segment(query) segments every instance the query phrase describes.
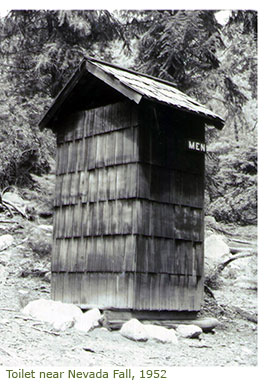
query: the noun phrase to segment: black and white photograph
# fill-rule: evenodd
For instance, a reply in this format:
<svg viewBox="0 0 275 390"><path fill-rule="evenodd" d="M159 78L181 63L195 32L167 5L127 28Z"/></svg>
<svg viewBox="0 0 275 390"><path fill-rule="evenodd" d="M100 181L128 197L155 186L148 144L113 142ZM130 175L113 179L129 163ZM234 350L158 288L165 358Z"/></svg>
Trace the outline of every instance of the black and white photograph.
<svg viewBox="0 0 275 390"><path fill-rule="evenodd" d="M169 368L193 367L258 367L258 10L252 9L170 9L168 2L166 8L130 9L76 9L27 8L0 10L0 256L0 375L8 382L30 379L45 380L80 379L93 385L93 380L111 379L131 384L137 380L156 385L169 379Z"/></svg>

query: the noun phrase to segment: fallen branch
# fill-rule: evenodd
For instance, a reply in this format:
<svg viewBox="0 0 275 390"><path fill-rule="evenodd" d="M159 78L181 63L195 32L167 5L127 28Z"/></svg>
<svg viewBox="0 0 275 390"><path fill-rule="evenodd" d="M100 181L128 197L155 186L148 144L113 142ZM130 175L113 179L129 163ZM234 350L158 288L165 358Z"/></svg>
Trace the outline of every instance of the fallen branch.
<svg viewBox="0 0 275 390"><path fill-rule="evenodd" d="M253 242L245 240L236 239L234 238L230 238L229 241L237 242L238 243L252 245L252 246L254 245Z"/></svg>
<svg viewBox="0 0 275 390"><path fill-rule="evenodd" d="M36 328L35 326L26 326L29 328L37 330L41 332L44 332L52 335L59 336L60 336L60 333L50 331L43 329Z"/></svg>
<svg viewBox="0 0 275 390"><path fill-rule="evenodd" d="M218 265L216 270L215 273L216 274L220 273L221 272L232 262L237 259L246 257L250 257L256 253L255 249L250 251L242 252L234 255L232 256L227 260L221 264Z"/></svg>
<svg viewBox="0 0 275 390"><path fill-rule="evenodd" d="M13 223L18 224L19 222L18 221L10 220L0 220L0 223Z"/></svg>
<svg viewBox="0 0 275 390"><path fill-rule="evenodd" d="M2 351L14 359L18 357L14 354L1 347L0 348L1 352Z"/></svg>
<svg viewBox="0 0 275 390"><path fill-rule="evenodd" d="M256 254L256 250L249 250L251 251L237 253L224 262L218 265L215 269L212 275L206 278L205 283L206 289L210 287L217 287L217 284L218 278L220 274L229 264L237 259L247 257L251 257Z"/></svg>
<svg viewBox="0 0 275 390"><path fill-rule="evenodd" d="M12 202L8 201L2 199L2 200L1 204L3 205L11 212L10 208L14 209L16 211L20 214L25 218L28 219L28 217L25 213L25 212L20 209L14 204Z"/></svg>
<svg viewBox="0 0 275 390"><path fill-rule="evenodd" d="M20 245L29 239L29 237L26 238L19 242L14 244L13 243L9 246L7 246L1 249L0 252L1 252L11 247L16 247Z"/></svg>
<svg viewBox="0 0 275 390"><path fill-rule="evenodd" d="M28 219L28 217L23 210L22 210L13 203L9 201L3 199L3 196L6 191L12 187L6 187L5 189L0 192L0 204L2 207L7 209L12 217L13 217L13 214L12 209L16 211L20 214L25 218Z"/></svg>
<svg viewBox="0 0 275 390"><path fill-rule="evenodd" d="M233 306L232 308L243 318L244 318L249 321L257 324L258 323L257 314L252 314L240 308Z"/></svg>
<svg viewBox="0 0 275 390"><path fill-rule="evenodd" d="M13 317L16 319L20 319L24 321L32 321L36 322L36 325L43 325L44 323L43 321L39 321L35 318L31 317L28 317L17 315Z"/></svg>
<svg viewBox="0 0 275 390"><path fill-rule="evenodd" d="M208 293L209 293L210 296L216 301L216 300L215 296L213 292L210 288L210 287L205 284L204 287L205 291Z"/></svg>
<svg viewBox="0 0 275 390"><path fill-rule="evenodd" d="M11 209L8 205L4 203L2 199L0 197L0 205L4 208L2 209L7 209L9 213L9 214L12 218L14 215Z"/></svg>
<svg viewBox="0 0 275 390"><path fill-rule="evenodd" d="M96 353L96 351L92 349L87 347L83 347L83 350L87 352Z"/></svg>
<svg viewBox="0 0 275 390"><path fill-rule="evenodd" d="M229 245L230 252L233 254L239 253L242 252L247 252L252 250L252 247L236 247Z"/></svg>
<svg viewBox="0 0 275 390"><path fill-rule="evenodd" d="M230 237L229 239L231 240L235 238L237 236L236 232L233 232L220 226L216 227L215 225L214 230L223 234ZM247 236L248 237L247 241L251 238ZM253 221L251 220L251 222L255 222Z"/></svg>
<svg viewBox="0 0 275 390"><path fill-rule="evenodd" d="M19 276L22 277L26 277L31 275L32 276L37 277L41 277L45 276L46 273L50 271L47 269L32 269L30 270L23 270L20 274Z"/></svg>

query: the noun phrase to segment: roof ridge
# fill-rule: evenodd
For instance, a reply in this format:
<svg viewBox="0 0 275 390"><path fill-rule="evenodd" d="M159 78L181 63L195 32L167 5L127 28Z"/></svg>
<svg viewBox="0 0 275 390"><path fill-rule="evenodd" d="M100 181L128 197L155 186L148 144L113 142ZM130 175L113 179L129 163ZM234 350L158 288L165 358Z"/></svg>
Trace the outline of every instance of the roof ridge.
<svg viewBox="0 0 275 390"><path fill-rule="evenodd" d="M138 104L142 98L153 101L196 114L205 118L205 122L213 124L220 129L224 126L224 119L211 110L182 91L175 85L165 80L160 79L112 64L87 56L83 56L83 59L74 74L59 93L39 124L40 129L46 127L54 118L58 116L58 111L79 83L85 77L90 73L97 79L111 87Z"/></svg>
<svg viewBox="0 0 275 390"><path fill-rule="evenodd" d="M96 58L88 56L84 56L84 59L88 61L95 62L118 69L123 71L148 78L173 87L178 88L178 87L177 83L170 82L170 81L153 76L140 72L138 72L128 68L126 68L116 64L106 62L106 61L96 59Z"/></svg>

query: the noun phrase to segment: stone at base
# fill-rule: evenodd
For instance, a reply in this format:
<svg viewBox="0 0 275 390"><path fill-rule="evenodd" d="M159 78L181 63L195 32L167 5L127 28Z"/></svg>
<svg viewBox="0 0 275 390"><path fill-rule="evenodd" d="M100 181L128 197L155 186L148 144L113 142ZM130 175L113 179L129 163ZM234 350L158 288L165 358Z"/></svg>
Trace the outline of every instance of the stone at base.
<svg viewBox="0 0 275 390"><path fill-rule="evenodd" d="M144 327L144 326L141 322L136 319L131 319L123 324L119 332L123 336L129 339L136 341L147 341L148 339L148 334Z"/></svg>
<svg viewBox="0 0 275 390"><path fill-rule="evenodd" d="M201 318L194 320L189 321L191 322L184 322L184 324L185 324L195 325L199 327L204 331L202 332L206 332L206 333L211 331L221 323L215 318L209 317L205 317L207 318Z"/></svg>
<svg viewBox="0 0 275 390"><path fill-rule="evenodd" d="M89 310L77 319L75 323L74 328L80 331L87 332L99 326L99 322L102 318L102 316L99 310L100 309L95 308L90 310Z"/></svg>
<svg viewBox="0 0 275 390"><path fill-rule="evenodd" d="M188 338L199 338L202 332L202 330L199 326L195 325L179 325L176 330L177 334L179 337Z"/></svg>

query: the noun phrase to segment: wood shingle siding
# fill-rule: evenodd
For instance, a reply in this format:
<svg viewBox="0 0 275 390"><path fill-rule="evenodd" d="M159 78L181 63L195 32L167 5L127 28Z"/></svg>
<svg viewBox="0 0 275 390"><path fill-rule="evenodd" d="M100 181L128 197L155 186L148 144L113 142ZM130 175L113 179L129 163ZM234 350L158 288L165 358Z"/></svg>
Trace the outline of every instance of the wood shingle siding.
<svg viewBox="0 0 275 390"><path fill-rule="evenodd" d="M180 92L169 84L115 67L99 62L88 61L80 70L81 75L73 77L42 120L42 126L49 125L56 132L57 141L56 178L52 273L52 295L54 299L90 307L94 306L116 310L190 312L199 310L203 299L204 225L204 153L200 151L191 151L186 147L188 140L194 140L201 144L205 144L205 122L211 121L221 128L223 121L218 116Z"/></svg>

